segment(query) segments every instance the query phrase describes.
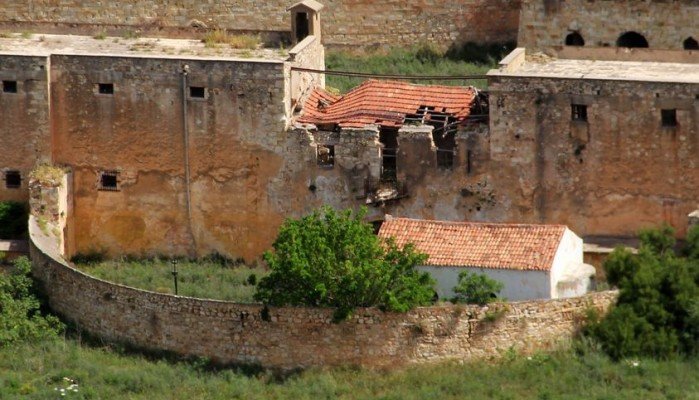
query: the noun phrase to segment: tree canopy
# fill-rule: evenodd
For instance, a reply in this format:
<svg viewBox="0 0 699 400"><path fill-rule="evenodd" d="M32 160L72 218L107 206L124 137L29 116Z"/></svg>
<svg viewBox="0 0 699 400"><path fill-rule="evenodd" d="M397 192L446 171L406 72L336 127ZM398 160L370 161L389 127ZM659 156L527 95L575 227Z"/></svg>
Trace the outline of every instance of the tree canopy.
<svg viewBox="0 0 699 400"><path fill-rule="evenodd" d="M391 240L384 240L374 235L372 226L362 221L366 214L365 208L354 213L350 210L338 212L327 206L299 219L287 219L281 227L272 251L266 253L264 257L272 272L259 282L255 298L263 303L274 306L295 305L335 307L335 319L343 319L357 307L378 307L388 311L405 312L416 306L430 304L434 294L433 282L427 273L416 271L415 266L425 263L427 256L418 252L411 244L400 248Z"/></svg>
<svg viewBox="0 0 699 400"><path fill-rule="evenodd" d="M666 226L661 229L642 231L639 235L641 242L638 254L633 254L625 249L616 249L605 263L608 282L621 290L617 304L605 318L588 326L588 333L599 342L604 350L614 358L644 355L663 358L678 354L696 354L699 349L699 226L690 231L684 253L686 257L676 254L675 248L674 230Z"/></svg>

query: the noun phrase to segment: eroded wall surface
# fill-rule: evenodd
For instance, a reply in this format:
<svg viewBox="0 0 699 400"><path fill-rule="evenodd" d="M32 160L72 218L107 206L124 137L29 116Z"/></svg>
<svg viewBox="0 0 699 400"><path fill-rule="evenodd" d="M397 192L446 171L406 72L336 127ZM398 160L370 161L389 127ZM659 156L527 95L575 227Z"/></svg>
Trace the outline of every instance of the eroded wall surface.
<svg viewBox="0 0 699 400"><path fill-rule="evenodd" d="M699 88L696 84L688 84L566 79L493 77L490 81L491 133L490 149L492 181L500 203L500 210L508 219L522 222L566 224L579 235L633 236L639 229L657 226L665 221L675 227L681 237L687 230L687 214L696 208L699 195L699 104L696 98ZM571 120L571 107L573 103L587 105L587 122ZM676 109L677 127L662 127L661 109Z"/></svg>
<svg viewBox="0 0 699 400"><path fill-rule="evenodd" d="M283 62L260 62L168 59L125 57L53 56L51 68L55 163L72 167L75 191L74 196L75 245L78 252L106 249L111 254L151 254L166 253L204 255L215 251L236 257L254 258L267 248L286 212L286 207L278 205L277 200L288 197L287 188L273 183L280 175L284 164L297 161L285 158L286 95ZM104 171L117 171L118 190L100 190L100 174ZM97 83L113 82L115 92L111 95L97 93ZM205 98L191 98L189 86L205 87ZM182 71L186 64L190 68L185 82ZM185 142L188 149L188 163L185 155ZM188 168L190 177L188 186L186 176Z"/></svg>
<svg viewBox="0 0 699 400"><path fill-rule="evenodd" d="M0 115L0 200L27 201L29 196L28 185L28 175L37 163L49 162L51 155L51 141L49 129L49 105L48 60L47 56L19 56L3 54L0 58ZM6 171L19 171L22 179L20 188L7 188L5 178ZM7 82L15 82L16 92L9 91Z"/></svg>
<svg viewBox="0 0 699 400"><path fill-rule="evenodd" d="M650 48L667 49L682 49L684 40L691 37L699 41L699 33L697 23L699 19L699 4L694 0L661 1L657 0L523 0L521 7L521 22L519 26L518 47L525 47L530 51L544 50L556 46L563 46L567 35L576 30L585 39L585 45L594 47L615 46L618 37L626 32L632 31L643 35L648 42Z"/></svg>
<svg viewBox="0 0 699 400"><path fill-rule="evenodd" d="M380 2L367 0L325 0L321 18L324 41L327 46L414 45L423 42L432 42L444 47L468 41L483 43L516 41L519 14L520 0L465 0L451 1L429 0L393 0ZM187 27L195 20L203 23L212 28L255 31L290 31L291 21L286 9L296 2L289 0L258 1L244 0L227 0L212 2L193 0L178 1L164 0L133 0L114 2L97 2L89 0L28 1L20 0L7 0L0 9L0 21L33 22L46 22L67 24Z"/></svg>

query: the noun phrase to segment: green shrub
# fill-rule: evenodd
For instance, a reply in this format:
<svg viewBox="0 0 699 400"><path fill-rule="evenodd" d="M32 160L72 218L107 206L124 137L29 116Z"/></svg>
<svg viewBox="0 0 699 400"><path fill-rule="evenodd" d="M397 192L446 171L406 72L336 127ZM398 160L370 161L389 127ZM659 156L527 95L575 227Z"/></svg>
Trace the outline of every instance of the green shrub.
<svg viewBox="0 0 699 400"><path fill-rule="evenodd" d="M641 245L637 255L621 248L614 251L604 265L609 283L620 290L618 303L605 318L591 323L586 330L588 334L599 342L603 350L616 359L632 356L649 356L665 358L678 354L695 354L699 349L699 263L697 259L678 257L672 249L674 241L672 228L664 227L660 230L640 232ZM693 230L689 235L696 235L699 227Z"/></svg>
<svg viewBox="0 0 699 400"><path fill-rule="evenodd" d="M459 280L457 285L453 290L456 295L453 299L453 303L464 303L484 305L494 301L504 286L502 283L492 279L483 274L478 274L467 271L464 271L459 274Z"/></svg>
<svg viewBox="0 0 699 400"><path fill-rule="evenodd" d="M45 316L40 313L40 303L33 293L32 281L29 275L31 266L29 260L25 257L21 257L14 261L13 267L9 273L0 272L0 347L5 347L21 341L32 341L55 338L62 329L62 325L58 319L52 316Z"/></svg>
<svg viewBox="0 0 699 400"><path fill-rule="evenodd" d="M11 201L0 202L0 239L16 239L24 237L26 234L27 229L28 213L25 204Z"/></svg>
<svg viewBox="0 0 699 400"><path fill-rule="evenodd" d="M339 320L348 316L355 307L369 307L376 306L389 311L405 312L416 306L430 304L433 295L432 282L428 274L416 271L415 266L424 263L427 256L415 251L411 244L400 249L393 241L383 241L373 234L373 227L362 220L366 213L366 209L354 214L349 210L339 213L326 206L301 219L289 219L285 221L273 246L275 252L266 252L265 258L271 270L271 274L259 281L255 298L267 304L276 306L291 305L324 306L336 308L335 318Z"/></svg>

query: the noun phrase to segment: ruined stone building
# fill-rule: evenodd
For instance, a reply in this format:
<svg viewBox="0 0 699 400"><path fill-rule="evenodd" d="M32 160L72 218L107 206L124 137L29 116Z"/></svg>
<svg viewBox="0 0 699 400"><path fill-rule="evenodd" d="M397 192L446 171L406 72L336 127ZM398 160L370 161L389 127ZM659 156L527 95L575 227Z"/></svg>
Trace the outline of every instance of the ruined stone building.
<svg viewBox="0 0 699 400"><path fill-rule="evenodd" d="M489 73L490 110L490 169L500 175L495 189L508 203L506 211L510 219L561 223L584 235L631 236L640 228L669 223L683 236L687 227L687 215L699 206L699 51L695 42L699 35L699 4L695 1L592 1L526 0L522 7L519 48L501 62L500 68Z"/></svg>
<svg viewBox="0 0 699 400"><path fill-rule="evenodd" d="M562 224L582 236L631 237L640 228L668 222L684 235L687 216L699 203L699 54L694 48L699 10L693 1L653 1L525 0L522 6L519 47L488 74L488 88L427 86L371 80L342 96L324 91L324 75L300 71L294 68L324 69L320 4L308 1L289 8L294 30L285 32L292 50L280 50L278 43L253 51L206 47L196 40L37 35L0 38L0 139L1 199L27 200L27 174L38 163L50 162L71 168L67 254L103 249L113 255L168 253L202 255L214 252L253 259L269 247L283 218L301 215L325 203L339 208L369 205L371 219L380 223L384 215L439 220ZM627 17L624 7L632 7L639 18Z"/></svg>

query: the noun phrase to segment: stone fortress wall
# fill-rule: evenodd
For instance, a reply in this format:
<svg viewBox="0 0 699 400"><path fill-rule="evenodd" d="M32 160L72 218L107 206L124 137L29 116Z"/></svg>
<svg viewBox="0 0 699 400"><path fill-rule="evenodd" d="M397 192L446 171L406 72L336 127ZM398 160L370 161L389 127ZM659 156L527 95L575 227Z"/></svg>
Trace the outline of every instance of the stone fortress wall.
<svg viewBox="0 0 699 400"><path fill-rule="evenodd" d="M453 1L431 0L395 0L383 1L361 0L325 0L322 15L323 42L327 46L361 47L377 45L410 46L426 42L436 43L441 47L471 41L481 43L516 41L519 14L520 0L463 0ZM296 1L290 0L270 0L266 1L244 0L203 1L193 0L178 1L168 0L130 0L99 2L88 0L6 0L0 8L0 22L61 24L67 27L85 25L86 27L103 25L110 26L118 25L175 28L204 24L210 28L223 28L233 30L287 32L291 26L286 9Z"/></svg>
<svg viewBox="0 0 699 400"><path fill-rule="evenodd" d="M291 307L275 308L154 293L114 284L91 277L77 270L63 259L61 245L66 223L71 218L66 213L69 179L63 179L57 186L32 184L32 215L29 222L32 271L41 284L52 309L81 329L106 340L124 343L143 349L169 351L183 355L205 357L222 364L253 364L268 368L291 369L321 366L356 365L370 367L393 367L408 364L496 357L510 349L524 353L555 348L571 339L584 320L585 312L593 308L605 313L616 300L617 292L600 292L570 299L496 304L485 307L469 305L449 305L419 308L405 314L387 313L371 308L357 309L349 319L340 323L332 323L332 309ZM46 222L42 231L38 223L39 218Z"/></svg>
<svg viewBox="0 0 699 400"><path fill-rule="evenodd" d="M567 35L577 31L584 39L586 47L615 47L618 37L627 32L637 32L646 38L650 49L683 49L683 42L691 37L699 41L699 3L695 0L674 0L668 1L656 0L523 0L521 7L521 23L519 27L518 46L523 47L532 52L563 46Z"/></svg>

